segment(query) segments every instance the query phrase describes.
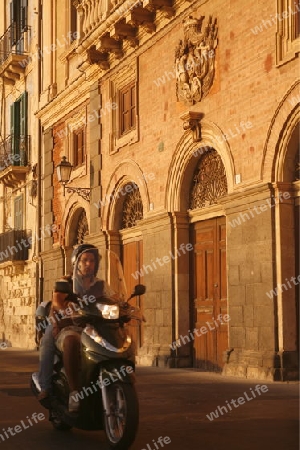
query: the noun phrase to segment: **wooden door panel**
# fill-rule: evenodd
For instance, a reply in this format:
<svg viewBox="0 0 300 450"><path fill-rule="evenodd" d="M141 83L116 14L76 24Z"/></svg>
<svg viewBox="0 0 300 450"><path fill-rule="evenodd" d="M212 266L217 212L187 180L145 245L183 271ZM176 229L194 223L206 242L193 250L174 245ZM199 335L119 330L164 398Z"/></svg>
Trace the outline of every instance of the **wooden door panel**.
<svg viewBox="0 0 300 450"><path fill-rule="evenodd" d="M213 252L209 250L210 251L201 251L195 255L196 257L196 265L197 273L202 275L196 279L197 287L197 301L201 302L213 299L213 284L211 280L213 279Z"/></svg>
<svg viewBox="0 0 300 450"><path fill-rule="evenodd" d="M123 261L124 275L128 293L130 295L134 288L135 284L143 284L143 277L137 273L141 271L143 252L142 241L136 241L132 242L123 244ZM131 336L134 342L137 350L141 346L143 342L142 327L137 321L132 321L132 323L129 327ZM142 297L136 297L130 300L130 304L134 306L139 306L143 312L143 307L142 303L143 301Z"/></svg>
<svg viewBox="0 0 300 450"><path fill-rule="evenodd" d="M220 249L219 253L220 268L219 266L220 280L220 300L225 299L225 300L227 304L227 276L226 257L226 249Z"/></svg>
<svg viewBox="0 0 300 450"><path fill-rule="evenodd" d="M194 351L195 357L194 366L209 370L219 370L223 365L223 352L227 349L228 335L228 323L222 324L218 318L219 314L227 314L227 279L226 256L226 221L225 217L215 219L210 219L204 222L195 223L193 232L194 244L194 296L195 326L199 331L201 327L206 327L207 332L204 335L202 330L198 332L201 336L195 336L194 345Z"/></svg>

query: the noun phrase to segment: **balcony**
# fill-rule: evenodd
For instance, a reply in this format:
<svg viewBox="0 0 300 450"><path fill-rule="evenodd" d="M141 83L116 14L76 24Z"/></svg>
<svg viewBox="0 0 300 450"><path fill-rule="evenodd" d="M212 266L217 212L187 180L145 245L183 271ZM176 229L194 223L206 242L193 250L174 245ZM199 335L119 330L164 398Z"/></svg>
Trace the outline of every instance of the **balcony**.
<svg viewBox="0 0 300 450"><path fill-rule="evenodd" d="M24 181L29 170L30 158L30 136L16 136L12 135L7 137L4 141L0 142L0 181L8 187L15 187Z"/></svg>
<svg viewBox="0 0 300 450"><path fill-rule="evenodd" d="M0 264L5 262L12 261L26 261L28 258L28 249L31 248L31 233L27 231L23 230L13 230L0 234Z"/></svg>
<svg viewBox="0 0 300 450"><path fill-rule="evenodd" d="M15 85L15 83L25 71L28 62L25 56L28 50L28 44L29 28L25 26L22 30L14 23L9 26L5 32L0 38L0 75L7 84Z"/></svg>
<svg viewBox="0 0 300 450"><path fill-rule="evenodd" d="M77 49L77 53L82 54L84 62L81 69L85 69L90 64L97 64L104 70L109 69L112 60L122 58L126 49L139 45L140 38L146 34L149 38L156 31L159 21L163 18L169 19L175 15L175 0L127 0L123 1L115 0L107 0L99 2L98 0L78 0L73 3L77 9L78 19L77 23L80 37L79 45Z"/></svg>

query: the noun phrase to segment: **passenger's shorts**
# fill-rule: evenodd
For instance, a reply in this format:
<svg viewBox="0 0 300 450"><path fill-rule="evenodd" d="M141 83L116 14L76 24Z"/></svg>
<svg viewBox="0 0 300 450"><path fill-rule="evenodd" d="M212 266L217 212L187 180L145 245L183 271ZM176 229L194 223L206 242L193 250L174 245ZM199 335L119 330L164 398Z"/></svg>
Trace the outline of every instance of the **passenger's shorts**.
<svg viewBox="0 0 300 450"><path fill-rule="evenodd" d="M71 335L80 336L82 332L83 329L81 327L75 326L68 326L64 328L63 328L58 335L56 341L56 346L62 353L63 349L63 346L64 340L67 336Z"/></svg>

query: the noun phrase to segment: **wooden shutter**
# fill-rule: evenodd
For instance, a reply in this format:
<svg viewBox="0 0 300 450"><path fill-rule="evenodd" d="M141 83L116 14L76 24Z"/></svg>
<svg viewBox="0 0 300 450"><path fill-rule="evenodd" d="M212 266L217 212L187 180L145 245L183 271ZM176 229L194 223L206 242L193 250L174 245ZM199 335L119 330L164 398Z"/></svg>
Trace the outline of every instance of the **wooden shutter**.
<svg viewBox="0 0 300 450"><path fill-rule="evenodd" d="M83 129L81 129L78 134L77 136L78 142L78 146L77 144L78 150L78 165L80 165L83 163L84 155L83 157L84 148L83 150L84 144Z"/></svg>
<svg viewBox="0 0 300 450"><path fill-rule="evenodd" d="M22 230L23 226L23 195L20 195L14 199L14 228L18 230Z"/></svg>
<svg viewBox="0 0 300 450"><path fill-rule="evenodd" d="M11 151L12 155L19 155L19 150L20 128L20 102L18 101L12 104L10 108L11 117L10 121L11 143ZM18 165L18 161L16 160L14 165Z"/></svg>
<svg viewBox="0 0 300 450"><path fill-rule="evenodd" d="M21 0L21 4L20 19L20 26L21 30L25 30L27 26L27 0Z"/></svg>
<svg viewBox="0 0 300 450"><path fill-rule="evenodd" d="M73 163L74 167L76 167L82 165L85 161L85 132L84 128L81 129L76 131L73 135Z"/></svg>
<svg viewBox="0 0 300 450"><path fill-rule="evenodd" d="M19 101L20 105L20 129L19 144L20 164L21 166L25 166L27 164L29 155L27 153L27 147L26 149L27 140L26 135L27 137L27 105L28 99L26 90L21 96Z"/></svg>
<svg viewBox="0 0 300 450"><path fill-rule="evenodd" d="M71 37L71 42L75 39L74 36L74 34L77 30L77 12L76 8L73 3L73 0L70 0L70 29L72 34Z"/></svg>
<svg viewBox="0 0 300 450"><path fill-rule="evenodd" d="M11 41L11 45L14 45L16 42L16 23L15 19L16 15L16 8L15 1L13 0L10 4L10 24L12 28L11 29L11 33L10 37Z"/></svg>
<svg viewBox="0 0 300 450"><path fill-rule="evenodd" d="M134 128L136 124L136 90L135 83L131 88L131 99L130 118L130 128Z"/></svg>
<svg viewBox="0 0 300 450"><path fill-rule="evenodd" d="M20 102L20 135L22 136L26 136L27 134L27 108L28 96L26 90L21 96L19 100Z"/></svg>
<svg viewBox="0 0 300 450"><path fill-rule="evenodd" d="M21 26L21 5L20 0L13 0L10 4L10 20L12 27L11 40L11 44L14 45L17 43L20 38Z"/></svg>
<svg viewBox="0 0 300 450"><path fill-rule="evenodd" d="M130 84L120 92L120 135L124 134L136 127L136 88L135 84Z"/></svg>
<svg viewBox="0 0 300 450"><path fill-rule="evenodd" d="M130 110L130 91L128 88L122 92L121 93L121 134L125 133L129 130L130 126L130 118L129 114Z"/></svg>

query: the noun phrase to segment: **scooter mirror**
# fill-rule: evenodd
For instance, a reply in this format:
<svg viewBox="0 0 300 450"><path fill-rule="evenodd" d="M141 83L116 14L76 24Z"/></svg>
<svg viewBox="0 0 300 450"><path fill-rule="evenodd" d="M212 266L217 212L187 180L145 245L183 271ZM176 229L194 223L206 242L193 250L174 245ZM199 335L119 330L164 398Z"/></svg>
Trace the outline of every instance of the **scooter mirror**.
<svg viewBox="0 0 300 450"><path fill-rule="evenodd" d="M134 289L133 294L132 292L132 297L139 296L143 295L146 291L146 286L141 284L139 284L135 286Z"/></svg>

